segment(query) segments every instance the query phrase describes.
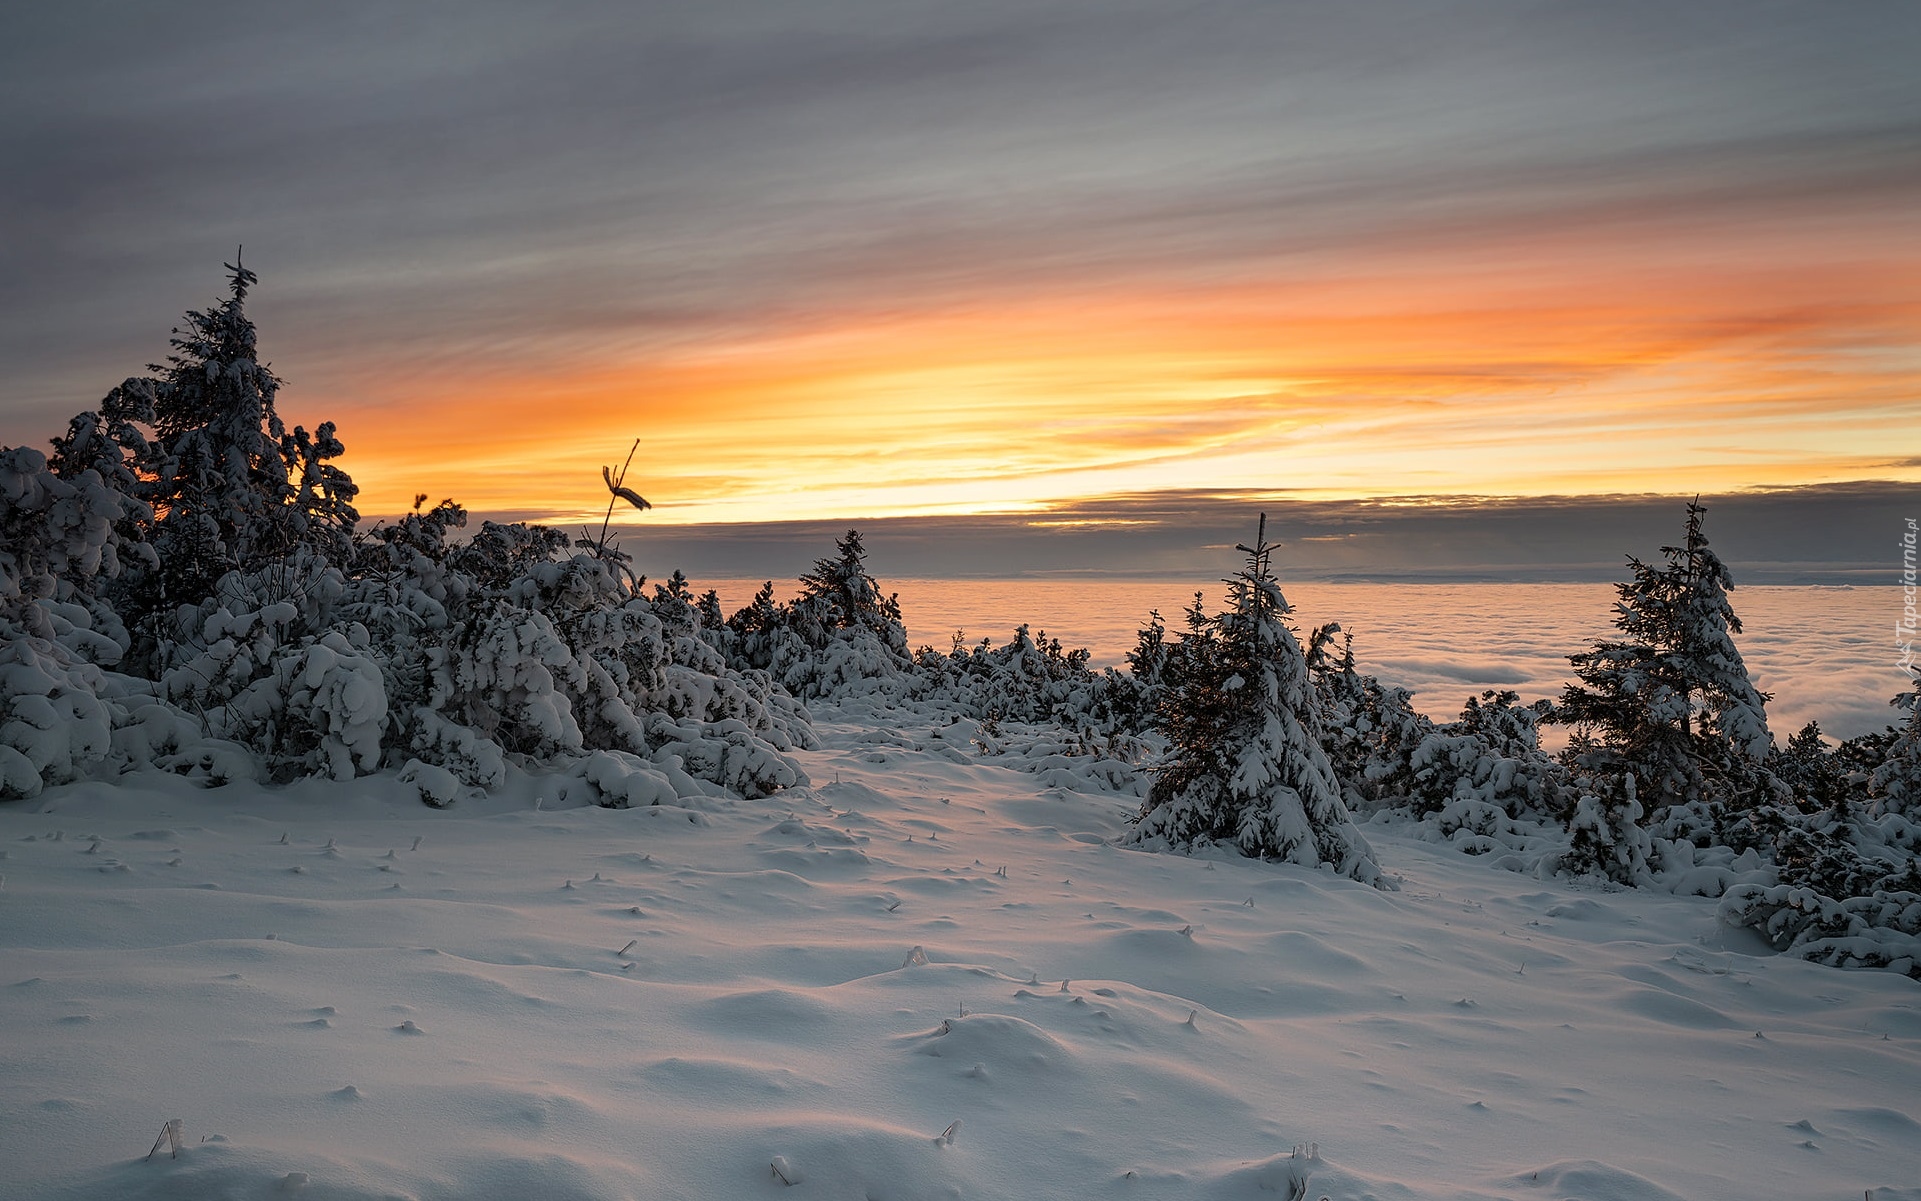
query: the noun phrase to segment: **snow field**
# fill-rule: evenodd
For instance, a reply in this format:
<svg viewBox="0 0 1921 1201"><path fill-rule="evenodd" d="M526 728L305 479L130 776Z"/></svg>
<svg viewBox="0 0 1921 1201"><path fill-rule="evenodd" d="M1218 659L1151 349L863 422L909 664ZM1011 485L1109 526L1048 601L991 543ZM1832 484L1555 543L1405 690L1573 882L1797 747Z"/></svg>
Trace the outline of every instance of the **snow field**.
<svg viewBox="0 0 1921 1201"><path fill-rule="evenodd" d="M1541 882L1371 824L1366 831L1398 894L1288 865L1141 853L1114 845L1140 801L1068 776L959 755L922 717L816 722L823 748L794 753L814 784L751 801L698 795L625 811L578 805L560 776L517 776L498 794L431 811L394 776L204 790L153 775L67 786L0 812L0 1194L25 1198L579 1198L1256 1198L1410 1198L1921 1198L1921 984L1887 972L1844 972L1769 953L1751 932L1721 927L1712 900ZM187 1130L180 1157L141 1158L171 1117Z"/></svg>

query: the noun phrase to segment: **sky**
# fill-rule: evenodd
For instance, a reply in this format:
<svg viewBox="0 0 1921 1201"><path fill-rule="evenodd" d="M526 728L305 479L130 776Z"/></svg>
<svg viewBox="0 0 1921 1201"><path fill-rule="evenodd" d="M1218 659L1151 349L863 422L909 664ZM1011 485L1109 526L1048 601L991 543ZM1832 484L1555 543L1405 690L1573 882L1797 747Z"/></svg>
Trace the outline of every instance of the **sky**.
<svg viewBox="0 0 1921 1201"><path fill-rule="evenodd" d="M1921 480L1921 7L1908 3L1153 2L444 3L265 6L201 2L31 5L0 44L0 294L5 304L0 443L40 443L163 352L180 313L218 300L238 245L262 281L249 301L290 422L337 422L367 515L399 513L421 492L486 511L572 520L601 510L600 466L625 459L659 526L1006 516L1084 522L1090 512L1206 497L1305 505L1402 501L1811 492L1801 519L1867 480L1884 500Z"/></svg>

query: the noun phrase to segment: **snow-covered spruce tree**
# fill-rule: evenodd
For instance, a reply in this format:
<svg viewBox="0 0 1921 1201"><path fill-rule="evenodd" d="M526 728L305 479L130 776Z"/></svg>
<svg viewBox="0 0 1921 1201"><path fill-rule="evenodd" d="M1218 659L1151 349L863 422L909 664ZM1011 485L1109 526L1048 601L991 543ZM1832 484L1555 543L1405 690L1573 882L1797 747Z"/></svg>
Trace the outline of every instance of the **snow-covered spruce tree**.
<svg viewBox="0 0 1921 1201"><path fill-rule="evenodd" d="M913 666L897 598L884 592L867 569L860 532L851 530L837 542L837 557L817 560L814 570L801 578L801 595L788 605L773 605L770 591L728 621L735 635L735 665L763 670L798 698L816 699L866 693L903 694L914 686Z"/></svg>
<svg viewBox="0 0 1921 1201"><path fill-rule="evenodd" d="M765 582L748 604L726 619L729 636L725 644L730 660L743 668L765 671L771 664L787 621L786 607L774 599L774 586L771 580Z"/></svg>
<svg viewBox="0 0 1921 1201"><path fill-rule="evenodd" d="M42 604L68 651L133 674L100 681L113 693L114 763L149 762L138 748L235 737L279 754L312 739L315 755L374 762L364 727L351 732L357 753L336 740L347 729L330 706L344 694L362 700L367 667L359 663L360 687L334 670L351 647L321 647L328 606L345 588L340 570L351 544L353 483L328 461L341 450L331 425L288 433L273 408L279 381L258 360L254 328L243 313L252 273L232 266L231 296L207 312L189 312L159 378L132 378L110 392L96 411L79 413L54 444L47 495L67 495L43 514L44 535L71 545L52 575L60 581ZM76 556L71 533L95 549ZM78 678L68 680L63 695L77 697Z"/></svg>
<svg viewBox="0 0 1921 1201"><path fill-rule="evenodd" d="M1315 701L1301 647L1284 619L1290 609L1273 575L1263 513L1254 546L1240 546L1248 565L1229 581L1229 608L1182 639L1182 676L1161 702L1161 727L1170 744L1130 839L1137 844L1185 847L1212 841L1232 845L1246 855L1330 868L1346 876L1381 887L1391 886L1342 802L1340 786L1323 750Z"/></svg>
<svg viewBox="0 0 1921 1201"><path fill-rule="evenodd" d="M1136 646L1125 654L1126 672L1110 668L1103 672L1096 705L1109 729L1118 734L1139 735L1154 725L1159 697L1166 685L1171 649L1166 638L1166 627L1159 610L1152 610L1146 626L1138 631Z"/></svg>
<svg viewBox="0 0 1921 1201"><path fill-rule="evenodd" d="M1651 819L1677 837L1705 838L1729 811L1772 802L1783 791L1763 765L1771 743L1765 715L1766 696L1754 687L1731 636L1742 629L1727 597L1734 581L1702 532L1703 506L1690 502L1683 546L1661 548L1667 565L1657 568L1630 556L1631 581L1617 586L1616 626L1624 636L1569 657L1580 683L1568 686L1552 720L1576 727L1568 758L1573 771L1608 776L1633 773L1640 800Z"/></svg>
<svg viewBox="0 0 1921 1201"><path fill-rule="evenodd" d="M827 631L868 629L893 653L905 658L908 653L897 595L883 593L877 580L867 571L862 537L858 529L851 529L836 544L837 558L817 560L813 571L800 578L801 592L793 606L799 619L813 621Z"/></svg>
<svg viewBox="0 0 1921 1201"><path fill-rule="evenodd" d="M289 432L274 406L281 382L258 356L256 328L243 309L255 273L230 263L230 296L206 311L190 311L171 339L173 350L150 385L152 436L138 465L156 519L152 536L160 565L134 598L135 618L204 600L228 571L256 569L304 550L331 564L343 565L351 555L355 485L330 460L344 451L330 422L311 435L299 427Z"/></svg>

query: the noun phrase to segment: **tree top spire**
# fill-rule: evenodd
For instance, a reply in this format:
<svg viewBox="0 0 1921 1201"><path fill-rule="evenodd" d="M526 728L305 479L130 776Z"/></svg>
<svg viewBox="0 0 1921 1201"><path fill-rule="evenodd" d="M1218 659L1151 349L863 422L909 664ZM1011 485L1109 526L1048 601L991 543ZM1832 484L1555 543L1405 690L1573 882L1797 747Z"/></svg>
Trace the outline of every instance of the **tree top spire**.
<svg viewBox="0 0 1921 1201"><path fill-rule="evenodd" d="M244 267L242 253L244 249L244 243L237 245L235 261L224 265L230 273L230 282L233 301L237 304L244 302L248 289L259 281L257 275Z"/></svg>

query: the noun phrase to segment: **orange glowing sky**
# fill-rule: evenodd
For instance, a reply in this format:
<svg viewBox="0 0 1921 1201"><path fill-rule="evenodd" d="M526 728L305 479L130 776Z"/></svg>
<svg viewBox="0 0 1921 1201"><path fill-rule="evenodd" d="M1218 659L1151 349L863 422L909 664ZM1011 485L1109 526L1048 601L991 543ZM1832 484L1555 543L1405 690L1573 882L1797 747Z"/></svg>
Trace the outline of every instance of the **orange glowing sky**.
<svg viewBox="0 0 1921 1201"><path fill-rule="evenodd" d="M0 193L12 386L0 411L0 442L40 441L163 348L167 322L212 300L235 242L263 280L250 303L291 422L337 421L367 516L401 512L421 491L484 512L575 519L603 509L598 470L641 440L631 479L664 524L1048 510L1091 496L1218 489L1317 497L1681 493L1858 480L1921 483L1921 7L1642 3L1335 6L1262 0L764 4L646 7L584 0L539 14L485 4L429 20L353 3L239 23L128 6L116 22L40 11L5 49L0 94L23 119L1 135L17 185Z"/></svg>
<svg viewBox="0 0 1921 1201"><path fill-rule="evenodd" d="M851 308L682 348L578 367L412 380L388 404L352 410L350 461L370 512L397 510L418 490L455 494L472 507L581 517L605 505L596 470L641 439L632 477L667 521L694 522L1031 510L1089 495L1214 487L1328 496L1713 491L1862 479L1921 480L1921 269L1886 251L1899 231L1864 220L1824 236L1757 228L1671 247L1627 239L1476 243L1432 252L1354 253L1260 279L1139 282L1078 290L1068 280L904 312ZM456 406L473 417L474 438L451 444L435 427Z"/></svg>

